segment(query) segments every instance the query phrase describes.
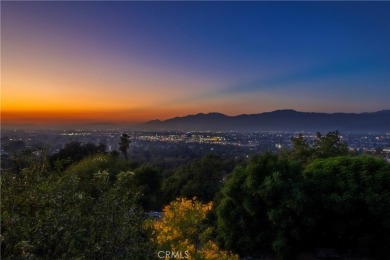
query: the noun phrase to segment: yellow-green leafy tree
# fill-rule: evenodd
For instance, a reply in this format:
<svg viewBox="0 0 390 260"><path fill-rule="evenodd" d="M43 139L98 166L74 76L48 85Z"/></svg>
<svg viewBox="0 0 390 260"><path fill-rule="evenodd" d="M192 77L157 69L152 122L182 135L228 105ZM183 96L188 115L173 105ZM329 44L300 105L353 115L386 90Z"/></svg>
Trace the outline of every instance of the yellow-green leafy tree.
<svg viewBox="0 0 390 260"><path fill-rule="evenodd" d="M211 240L212 228L207 226L205 222L207 215L212 208L212 202L203 204L195 198L191 199L179 198L163 208L163 217L159 220L155 220L148 223L148 226L152 228L153 234L152 239L157 247L156 255L159 251L161 256L167 252L171 252L171 257L176 254L179 257L190 259L239 259L239 257L227 251L220 250L216 243Z"/></svg>

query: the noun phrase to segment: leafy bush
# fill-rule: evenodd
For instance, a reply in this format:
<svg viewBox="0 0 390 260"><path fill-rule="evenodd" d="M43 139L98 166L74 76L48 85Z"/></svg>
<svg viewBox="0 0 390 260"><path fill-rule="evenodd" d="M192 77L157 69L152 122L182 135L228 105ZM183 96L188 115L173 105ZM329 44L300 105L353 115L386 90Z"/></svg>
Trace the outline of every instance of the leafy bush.
<svg viewBox="0 0 390 260"><path fill-rule="evenodd" d="M150 225L153 231L153 240L156 244L157 248L157 252L173 252L183 256L187 256L191 259L213 259L217 260L228 259L238 259L238 256L226 251L220 250L216 244L210 238L213 229L205 224L205 220L209 211L212 209L212 203L203 204L195 198L191 199L178 198L174 201L164 208L163 216L161 220L151 221Z"/></svg>
<svg viewBox="0 0 390 260"><path fill-rule="evenodd" d="M44 177L40 174L42 167L30 166L18 174L7 172L2 172L2 188L1 193L2 257L11 259L24 257L37 258L72 258L103 259L115 257L133 259L145 259L151 251L148 235L142 227L145 216L139 204L140 193L132 184L133 180L133 172L123 172L113 175L103 168L111 160L106 156L97 156L85 160L69 168L66 172L53 174Z"/></svg>

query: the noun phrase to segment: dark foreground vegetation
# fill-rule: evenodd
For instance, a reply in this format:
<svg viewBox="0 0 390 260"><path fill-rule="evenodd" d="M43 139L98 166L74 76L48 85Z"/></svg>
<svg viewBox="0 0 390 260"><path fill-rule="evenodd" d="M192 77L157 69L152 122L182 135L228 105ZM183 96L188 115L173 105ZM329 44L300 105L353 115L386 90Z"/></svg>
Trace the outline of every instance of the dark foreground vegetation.
<svg viewBox="0 0 390 260"><path fill-rule="evenodd" d="M349 154L346 144L340 142L338 131L324 135L318 134L314 141L309 142L301 136L292 138L293 149L282 149L278 154L264 153L245 160L213 154L187 160L178 156L177 162L165 164L163 160L154 164L145 164L134 161L128 151L130 143L123 134L120 152L106 153L104 145L71 143L54 155L48 157L44 151L26 151L14 155L7 161L2 161L1 186L1 255L3 259L56 259L60 258L97 259L156 259L160 250L187 252L189 257L195 259L235 259L248 256L259 258L272 255L282 259L294 259L301 253L314 253L320 249L330 249L342 257L366 257L374 259L386 259L390 254L390 164L382 159L371 156ZM162 219L151 219L150 212L164 210Z"/></svg>

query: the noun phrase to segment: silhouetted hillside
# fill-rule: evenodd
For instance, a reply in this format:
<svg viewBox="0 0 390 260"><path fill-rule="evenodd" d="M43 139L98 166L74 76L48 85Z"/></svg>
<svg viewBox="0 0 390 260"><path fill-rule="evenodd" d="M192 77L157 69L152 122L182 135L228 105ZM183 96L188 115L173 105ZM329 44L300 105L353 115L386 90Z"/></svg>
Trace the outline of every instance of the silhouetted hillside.
<svg viewBox="0 0 390 260"><path fill-rule="evenodd" d="M209 130L214 131L323 131L338 130L344 132L381 132L390 131L390 110L386 110L370 113L331 113L300 112L293 110L276 110L276 111L257 114L246 114L235 116L229 116L219 113L200 114L177 117L163 121L157 120L150 121L140 125L140 128L147 130L172 130L195 131L205 131Z"/></svg>

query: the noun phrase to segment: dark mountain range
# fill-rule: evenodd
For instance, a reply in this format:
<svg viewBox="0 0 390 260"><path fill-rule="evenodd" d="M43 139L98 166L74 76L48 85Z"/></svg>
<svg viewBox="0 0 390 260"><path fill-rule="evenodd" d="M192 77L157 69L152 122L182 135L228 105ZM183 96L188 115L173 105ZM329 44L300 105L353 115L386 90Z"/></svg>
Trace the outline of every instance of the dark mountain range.
<svg viewBox="0 0 390 260"><path fill-rule="evenodd" d="M157 120L150 121L140 125L140 128L147 130L170 130L193 131L294 131L327 131L338 130L342 132L385 132L390 131L390 110L385 110L369 113L326 113L300 112L293 110L276 110L278 111L268 112L257 114L246 114L235 116L229 116L219 113L214 113L190 115L182 117L177 117L163 121Z"/></svg>

